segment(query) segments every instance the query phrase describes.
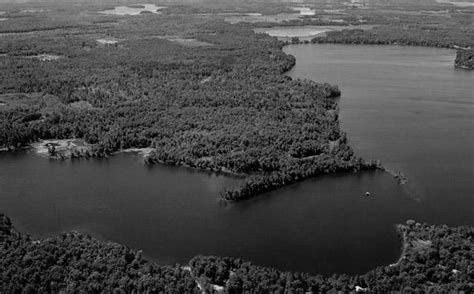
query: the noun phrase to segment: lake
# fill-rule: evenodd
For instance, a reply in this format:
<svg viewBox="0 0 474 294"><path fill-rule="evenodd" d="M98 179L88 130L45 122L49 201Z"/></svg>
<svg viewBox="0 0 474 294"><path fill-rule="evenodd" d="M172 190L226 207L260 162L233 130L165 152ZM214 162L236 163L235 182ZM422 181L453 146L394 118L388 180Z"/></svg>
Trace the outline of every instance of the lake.
<svg viewBox="0 0 474 294"><path fill-rule="evenodd" d="M104 14L115 15L122 15L120 16L129 15L138 15L144 12L155 13L155 14L159 12L159 10L163 9L166 7L157 6L154 4L135 4L137 5L123 6L118 6L113 9L101 11L100 13Z"/></svg>
<svg viewBox="0 0 474 294"><path fill-rule="evenodd" d="M241 257L260 265L313 273L363 273L378 266L394 263L399 258L401 241L393 225L411 219L452 225L473 224L472 175L472 97L466 97L472 77L470 72L454 70L452 65L454 51L424 48L321 45L286 46L286 51L297 56L297 64L291 74L340 84L344 94L340 103L342 124L357 152L367 158L379 158L389 168L403 171L409 178L410 186L401 186L387 173L379 171L328 176L311 179L240 203L224 204L219 201L219 194L224 188L238 185L242 179L183 168L159 165L146 167L141 156L130 154L119 154L107 159L52 160L38 156L31 151L0 152L0 211L11 217L17 227L36 238L50 236L64 231L77 230L104 240L115 241L143 251L144 255L162 264L186 263L197 254ZM368 190L372 197L364 196Z"/></svg>
<svg viewBox="0 0 474 294"><path fill-rule="evenodd" d="M310 25L306 26L271 27L263 28L257 28L253 30L257 33L266 33L279 39L285 41L291 40L294 36L302 40L310 40L317 36L320 36L327 32L332 31L338 31L355 29L368 30L373 28L373 25L344 26L313 26Z"/></svg>
<svg viewBox="0 0 474 294"><path fill-rule="evenodd" d="M188 169L158 165L153 167L144 166L141 155L119 154L110 159L59 161L38 156L32 152L23 151L14 153L0 152L0 205L2 212L10 216L19 229L30 233L35 237L47 237L64 231L77 230L105 240L113 240L144 251L146 256L164 264L185 263L192 257L199 254L242 257L261 265L273 266L282 269L324 273L340 272L353 273L366 271L376 266L392 263L398 258L401 242L392 224L404 221L411 211L418 209L420 204L411 200L387 173L377 172L331 176L314 179L241 203L224 205L220 202L218 194L223 188L238 185L240 179ZM370 191L374 197L364 197L365 191Z"/></svg>
<svg viewBox="0 0 474 294"><path fill-rule="evenodd" d="M417 47L334 45L326 45L303 45L286 47L286 52L295 56L298 63L288 75L295 77L307 78L317 81L338 84L343 94L340 100L340 120L356 153L367 159L380 159L386 168L395 172L402 171L408 179L407 189L412 196L423 204L425 210L412 218L433 223L444 223L452 225L474 225L474 77L473 72L454 68L455 50Z"/></svg>

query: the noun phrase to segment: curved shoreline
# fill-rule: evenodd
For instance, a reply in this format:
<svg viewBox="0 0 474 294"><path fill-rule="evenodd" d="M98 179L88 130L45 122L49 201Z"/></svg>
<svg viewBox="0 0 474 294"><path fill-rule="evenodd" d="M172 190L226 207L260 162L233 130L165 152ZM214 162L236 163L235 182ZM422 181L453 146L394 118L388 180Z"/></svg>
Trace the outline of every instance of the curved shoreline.
<svg viewBox="0 0 474 294"><path fill-rule="evenodd" d="M389 265L389 267L395 267L400 265L400 264L406 257L407 250L408 246L407 233L406 226L399 224L398 224L394 226L399 235L402 242L401 243L400 257L398 259L395 263Z"/></svg>
<svg viewBox="0 0 474 294"><path fill-rule="evenodd" d="M474 249L474 243L467 237L474 233L474 227L464 227L433 226L407 221L405 225L396 225L396 229L402 236L402 251L399 260L393 264L378 267L363 274L348 276L340 273L330 276L312 275L304 273L281 271L272 268L257 266L248 261L226 257L204 256L196 256L189 261L187 265L161 266L143 256L143 252L109 241L103 241L78 232L68 232L47 238L34 240L25 233L17 231L9 219L0 212L0 249L7 253L0 264L0 268L12 273L35 274L34 267L41 265L43 274L40 278L26 279L31 283L37 283L36 287L49 287L52 274L61 277L55 285L61 290L71 286L71 282L76 287L88 287L91 277L99 278L98 284L103 291L112 291L118 284L108 282L112 279L120 280L123 275L128 276L128 290L166 287L177 282L184 282L191 293L193 288L200 291L207 290L242 292L259 289L266 292L274 288L266 288L281 284L281 278L285 278L284 289L302 292L313 292L335 290L345 292L385 292L389 290L405 290L442 291L448 290L468 291L473 290L473 285L469 282L469 256L458 259ZM5 290L21 281L0 274L0 290ZM72 264L76 264L78 260L82 260L79 272ZM153 283L171 277L173 282L166 280L165 284ZM72 251L85 259L73 259ZM427 267L426 263L437 263L435 267ZM54 252L66 255L53 257ZM128 270L138 268L144 269L132 272ZM110 268L108 273L104 272L103 267ZM10 264L10 258L17 261ZM153 272L145 271L153 267ZM440 276L431 274L433 270ZM46 256L48 261L45 266L44 262ZM440 254L440 260L434 258ZM75 276L70 276L74 270ZM245 284L238 282L245 280Z"/></svg>

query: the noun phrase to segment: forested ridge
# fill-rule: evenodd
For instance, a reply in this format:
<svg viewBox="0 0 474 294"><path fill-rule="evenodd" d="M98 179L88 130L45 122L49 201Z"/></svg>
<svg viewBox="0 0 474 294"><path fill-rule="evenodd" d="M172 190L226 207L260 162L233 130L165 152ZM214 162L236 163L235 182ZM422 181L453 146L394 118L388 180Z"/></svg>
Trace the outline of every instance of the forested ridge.
<svg viewBox="0 0 474 294"><path fill-rule="evenodd" d="M65 233L49 238L36 240L25 234L17 231L6 216L0 215L0 293L36 293L41 292L58 293L66 291L70 293L82 292L95 293L199 293L203 290L213 293L217 289L225 293L327 293L364 291L371 293L385 293L389 291L401 291L405 293L443 293L451 291L470 293L474 290L474 229L469 227L434 226L410 221L397 227L403 239L404 249L400 260L392 265L382 266L365 274L352 276L341 274L325 276L283 271L254 265L250 262L241 259L206 256L197 256L189 262L189 268L178 266L161 266L144 258L141 252L112 242L103 242L78 232Z"/></svg>
<svg viewBox="0 0 474 294"><path fill-rule="evenodd" d="M81 19L78 23L88 29L83 32L65 29L28 34L3 35L0 47L0 139L0 145L10 149L21 147L42 139L80 138L93 145L92 155L103 156L122 149L151 147L155 149L146 159L147 163L165 163L240 174L247 176L247 182L239 189L221 193L225 200L240 200L316 175L341 171L353 171L378 167L374 162L367 163L355 156L339 126L335 97L341 94L337 87L305 80L293 80L283 74L295 64L294 58L282 52L282 43L264 34L254 34L250 25L231 25L220 20L195 16L155 16L143 15L133 18L127 18L110 26L98 21L95 15L88 23ZM100 45L96 40L100 35L114 38L120 41L112 46ZM34 57L40 54L53 54L59 58L49 61L43 61ZM188 40L184 45L178 40Z"/></svg>

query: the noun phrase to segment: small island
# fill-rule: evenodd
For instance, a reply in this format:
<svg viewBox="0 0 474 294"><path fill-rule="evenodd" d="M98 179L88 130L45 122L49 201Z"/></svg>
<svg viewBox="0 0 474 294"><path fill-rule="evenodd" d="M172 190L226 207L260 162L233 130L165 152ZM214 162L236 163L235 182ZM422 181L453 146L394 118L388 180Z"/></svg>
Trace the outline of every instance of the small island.
<svg viewBox="0 0 474 294"><path fill-rule="evenodd" d="M471 70L473 70L474 68L474 49L459 49L456 56L455 63L455 67L460 68Z"/></svg>

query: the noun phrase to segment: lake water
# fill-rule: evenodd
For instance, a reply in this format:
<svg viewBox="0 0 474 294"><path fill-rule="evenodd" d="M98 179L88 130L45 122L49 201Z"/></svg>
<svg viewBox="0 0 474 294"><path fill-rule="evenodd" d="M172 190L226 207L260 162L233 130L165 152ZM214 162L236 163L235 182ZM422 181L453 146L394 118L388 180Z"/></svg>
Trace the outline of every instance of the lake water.
<svg viewBox="0 0 474 294"><path fill-rule="evenodd" d="M315 37L323 34L329 31L337 31L353 29L358 28L356 29L366 30L371 29L375 26L369 25L360 25L358 26L299 26L279 27L257 28L254 31L258 33L266 33L272 36L276 37L281 40L287 40L296 37L302 40L310 40Z"/></svg>
<svg viewBox="0 0 474 294"><path fill-rule="evenodd" d="M349 139L357 154L365 158L380 159L385 167L393 171L402 171L408 179L407 189L411 196L422 203L424 210L412 218L433 223L446 223L452 225L474 225L474 72L454 68L453 63L455 56L455 50L419 47L328 45L303 45L286 47L286 52L295 55L297 62L296 66L289 74L294 77L306 78L322 82L328 82L339 85L343 94L339 104L342 127L348 134Z"/></svg>
<svg viewBox="0 0 474 294"><path fill-rule="evenodd" d="M255 29L255 32L260 33L266 33L270 35L282 39L280 38L305 37L314 37L323 33L337 29L331 26L304 26L302 27L283 27L263 28L259 28Z"/></svg>
<svg viewBox="0 0 474 294"><path fill-rule="evenodd" d="M106 14L117 15L138 15L142 13L143 12L158 13L158 11L165 8L166 7L157 6L154 4L137 4L134 6L118 6L113 9L101 11L100 13Z"/></svg>
<svg viewBox="0 0 474 294"><path fill-rule="evenodd" d="M40 157L30 152L0 153L0 210L10 216L19 229L30 233L35 237L44 237L71 230L86 232L102 239L115 241L143 250L145 255L163 264L186 263L192 257L199 254L242 257L258 264L277 267L281 269L306 271L316 273L344 272L349 273L364 272L376 266L392 263L399 257L400 240L392 224L405 221L411 211L419 209L419 203L411 200L388 174L377 172L332 176L309 180L242 203L224 205L218 201L218 193L225 187L237 185L240 180L210 173L198 172L192 169L164 166L146 167L139 155L119 154L110 159L58 161ZM365 191L370 191L374 197L364 197Z"/></svg>
<svg viewBox="0 0 474 294"><path fill-rule="evenodd" d="M143 250L145 255L163 264L185 263L197 254L241 257L260 265L314 273L363 273L377 266L390 264L398 259L401 243L393 225L411 219L454 225L474 223L472 209L472 99L466 96L466 80L472 79L470 72L456 71L452 68L453 51L422 48L318 46L286 47L287 52L297 55L297 66L291 74L340 83L344 95L341 100L341 120L357 152L367 158L380 158L387 167L405 172L417 190L413 194L411 188L399 186L390 174L381 171L320 177L281 189L244 202L224 205L218 199L222 188L238 185L241 179L187 169L160 165L147 168L139 155L119 154L109 159L58 161L37 156L32 152L0 152L0 210L10 216L19 229L38 237L50 236L63 231L76 230ZM371 191L371 197L364 197L366 191Z"/></svg>

